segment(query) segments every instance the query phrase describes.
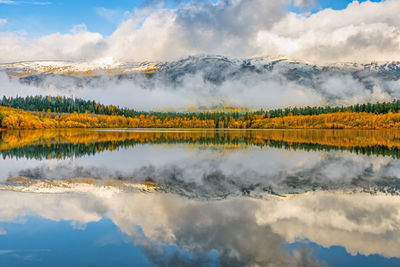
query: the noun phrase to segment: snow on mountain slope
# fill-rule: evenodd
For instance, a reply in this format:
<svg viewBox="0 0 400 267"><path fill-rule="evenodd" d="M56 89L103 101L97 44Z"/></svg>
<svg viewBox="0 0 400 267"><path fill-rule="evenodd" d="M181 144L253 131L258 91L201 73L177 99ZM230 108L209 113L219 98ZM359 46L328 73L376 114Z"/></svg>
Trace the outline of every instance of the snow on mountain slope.
<svg viewBox="0 0 400 267"><path fill-rule="evenodd" d="M367 64L349 63L340 63L322 66L297 61L282 57L277 59L263 57L247 59L231 59L220 56L191 56L180 60L167 62L118 63L109 58L88 62L46 61L23 62L4 64L0 65L0 71L6 72L11 78L26 78L44 75L60 75L82 77L82 76L125 75L140 73L161 75L172 80L179 78L180 76L202 72L207 80L218 83L226 79L233 78L250 72L261 73L275 71L279 72L291 79L312 78L313 75L319 75L323 73L332 74L336 74L340 73L351 74L356 77L372 76L387 79L400 79L400 62L372 63Z"/></svg>
<svg viewBox="0 0 400 267"><path fill-rule="evenodd" d="M4 71L8 74L10 78L22 78L35 75L48 74L74 76L86 76L109 75L113 75L138 72L149 73L153 72L158 68L150 63L131 64L125 63L113 63L112 60L99 60L101 61L89 62L78 62L56 61L45 61L23 62L4 64L0 65L0 70Z"/></svg>
<svg viewBox="0 0 400 267"><path fill-rule="evenodd" d="M363 64L351 63L340 63L322 66L298 61L284 57L274 58L263 57L247 59L234 59L221 56L191 56L175 61L165 62L119 63L107 58L91 62L73 62L51 61L23 62L0 65L0 83L5 95L14 96L18 90L18 95L66 95L95 100L107 104L114 104L142 110L185 110L189 108L210 107L221 104L237 107L244 107L252 109L311 105L345 105L358 103L391 101L400 97L400 62L390 62Z"/></svg>

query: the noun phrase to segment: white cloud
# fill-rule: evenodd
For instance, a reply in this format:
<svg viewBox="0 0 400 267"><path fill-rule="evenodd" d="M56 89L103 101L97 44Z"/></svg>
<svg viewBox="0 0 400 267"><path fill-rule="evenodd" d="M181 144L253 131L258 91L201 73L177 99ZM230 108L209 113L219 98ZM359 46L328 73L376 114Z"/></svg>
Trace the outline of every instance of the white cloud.
<svg viewBox="0 0 400 267"><path fill-rule="evenodd" d="M7 19L4 19L0 18L0 26L7 23Z"/></svg>
<svg viewBox="0 0 400 267"><path fill-rule="evenodd" d="M220 1L216 4L205 2L196 2L181 6L175 10L149 10L145 13L136 12L131 19L125 20L109 39L110 49L107 53L120 60L162 60L186 56L192 54L220 54L236 57L248 57L266 55L274 56L279 55L284 55L309 61L325 63L339 61L367 61L400 60L400 19L397 12L400 8L400 2L391 0L378 3L368 1L363 3L353 2L346 9L337 11L329 9L322 10L312 15L308 15L283 12L283 6L287 5L288 1ZM312 1L294 1L296 6L312 5Z"/></svg>
<svg viewBox="0 0 400 267"><path fill-rule="evenodd" d="M247 1L237 0L233 1L221 1L216 4L204 1L180 5L177 9L172 10L163 8L158 5L154 7L147 7L133 12L130 18L121 23L117 30L108 38L101 38L100 43L107 43L107 47L103 46L101 51L96 50L94 54L85 54L87 51L78 51L73 55L69 54L70 46L76 46L75 39L80 43L87 42L84 48L92 48L92 39L80 38L83 36L70 36L65 40L64 35L58 33L32 40L27 40L22 36L12 33L3 33L0 37L0 53L5 56L0 57L0 61L5 62L23 60L44 59L61 59L92 58L100 54L104 56L110 56L122 61L163 60L176 58L191 54L205 53L222 54L231 54L247 56L251 56L258 50L251 45L251 40L255 39L257 32L261 29L269 28L274 22L283 16L283 6L287 0L269 2L258 0ZM43 39L48 40L54 39L55 43L44 46L42 44ZM55 40L64 39L62 43ZM86 33L94 35L97 33Z"/></svg>
<svg viewBox="0 0 400 267"><path fill-rule="evenodd" d="M57 60L78 60L91 58L95 58L100 50L106 45L105 41L102 35L98 33L86 32L86 26L82 25L73 26L71 33L62 34L56 33L35 39L29 39L22 35L8 32L0 32L0 50L2 55L0 61L6 62L10 62L28 60L59 59Z"/></svg>
<svg viewBox="0 0 400 267"><path fill-rule="evenodd" d="M36 1L22 1L6 0L0 0L0 4L17 5L25 4L36 5L48 5L52 4L52 2Z"/></svg>
<svg viewBox="0 0 400 267"><path fill-rule="evenodd" d="M0 0L0 4L5 4L14 5L18 3L12 0Z"/></svg>
<svg viewBox="0 0 400 267"><path fill-rule="evenodd" d="M264 52L283 54L312 61L323 62L348 61L360 61L364 62L390 60L400 60L400 19L397 14L400 7L400 1L387 0L381 3L369 2L359 3L355 1L345 9L339 11L326 9L309 16L289 14L282 20L274 24L272 30L260 31L258 37L258 43L266 48Z"/></svg>
<svg viewBox="0 0 400 267"><path fill-rule="evenodd" d="M120 11L115 9L110 9L103 7L96 7L95 10L96 14L108 21L111 22L119 21L120 19Z"/></svg>
<svg viewBox="0 0 400 267"><path fill-rule="evenodd" d="M319 7L318 0L293 0L292 5L293 3L293 6L298 8L303 13L313 9L315 9ZM309 13L304 13L307 14Z"/></svg>
<svg viewBox="0 0 400 267"><path fill-rule="evenodd" d="M245 0L221 0L216 3L197 1L179 5L176 9L165 9L162 5L150 6L134 11L119 26L111 36L105 37L98 33L92 33L85 30L65 34L57 33L35 39L29 39L16 33L4 32L0 34L0 62L42 59L91 59L101 57L110 57L122 61L169 60L195 54L219 54L236 57L251 57L265 55L284 55L309 61L326 63L340 61L373 61L400 60L400 20L398 13L400 2L395 0L389 0L378 3L368 1L361 3L355 1L343 10L324 9L312 14L296 14L284 10L291 3L300 7L313 5L313 1L295 1L283 0L277 1ZM114 11L99 8L97 12L107 19L113 19ZM10 0L2 0L2 3L18 3Z"/></svg>
<svg viewBox="0 0 400 267"><path fill-rule="evenodd" d="M40 5L50 5L53 3L51 2L44 2L38 1L28 2L24 1L26 2L22 2L20 3L25 4Z"/></svg>

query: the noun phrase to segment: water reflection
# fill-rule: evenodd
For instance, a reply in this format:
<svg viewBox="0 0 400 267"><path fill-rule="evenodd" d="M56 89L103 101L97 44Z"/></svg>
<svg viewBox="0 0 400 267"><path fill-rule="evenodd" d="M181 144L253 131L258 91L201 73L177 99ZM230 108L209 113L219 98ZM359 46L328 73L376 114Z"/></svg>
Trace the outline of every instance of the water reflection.
<svg viewBox="0 0 400 267"><path fill-rule="evenodd" d="M400 160L390 156L382 156L358 154L349 151L331 150L327 151L303 150L277 148L266 145L260 146L245 143L241 145L226 143L205 145L194 143L175 143L174 139L162 144L165 133L154 132L99 132L93 138L125 141L126 135L134 135L135 146L118 147L119 149L98 151L93 155L55 159L47 156L47 150L51 154L57 151L54 147L38 142L28 148L44 152L44 159L24 157L19 158L9 157L0 162L0 178L3 182L2 188L18 190L22 183L25 191L46 192L66 190L65 183L60 184L57 180L67 180L70 185L77 179L86 178L91 179L90 183L102 183L109 181L119 182L126 189L131 189L145 183L154 183L160 191L176 194L192 198L224 198L234 195L243 195L251 197L262 197L267 194L281 195L320 190L360 191L374 193L380 192L398 195L400 187ZM337 136L329 131L315 132L291 131L288 135L283 131L245 132L236 131L218 133L228 140L266 140L269 135L285 136L289 135L319 136L324 133L328 136ZM83 137L75 144L71 135L61 135L60 139L48 138L55 145L71 140L67 144L80 151L95 144ZM376 132L378 137L372 138L371 132L363 132L368 140L373 140L377 143L388 143L392 147L396 141L396 133L388 136L389 132ZM187 132L179 133L173 132L172 139L177 136L183 140L194 140L196 135L216 135L216 132ZM362 143L364 139L355 135L352 142ZM155 135L161 135L157 144L151 143ZM317 140L331 140L322 136ZM91 131L83 133L92 136ZM38 183L43 180L52 182Z"/></svg>
<svg viewBox="0 0 400 267"><path fill-rule="evenodd" d="M400 264L400 160L397 152L400 147L400 131L306 131L302 130L240 131L59 130L1 132L0 150L3 156L0 165L0 265L59 265L57 261L66 255L65 250L76 248L76 261L65 259L66 265L132 266L132 262L140 265L189 266L270 266L379 265ZM74 241L59 232L67 232L78 241ZM79 240L86 240L83 245L76 245ZM95 257L99 253L110 257ZM41 230L28 234L36 227ZM53 258L48 254L59 255Z"/></svg>
<svg viewBox="0 0 400 267"><path fill-rule="evenodd" d="M341 246L352 255L361 254L365 256L377 254L387 257L400 257L400 198L386 195L375 196L368 194L346 194L319 192L297 195L285 198L256 199L242 198L233 198L217 201L190 200L173 194L115 193L104 194L104 188L90 190L85 194L72 193L66 194L42 194L11 192L0 192L0 222L6 235L10 226L4 222L18 221L23 224L24 216L39 216L48 220L63 222L65 220L69 221L72 227L84 232L91 222L100 222L107 217L126 235L130 237L124 241L139 246L142 252L149 261L158 265L205 265L212 264L226 266L258 265L263 266L270 264L274 266L312 266L323 265L327 259L319 258L317 251L309 250L306 243L289 252L285 244L307 240L322 247ZM387 262L391 261L400 262L388 258ZM174 248L174 254L169 252Z"/></svg>
<svg viewBox="0 0 400 267"><path fill-rule="evenodd" d="M192 144L197 146L220 147L231 149L254 147L268 147L281 149L311 151L349 151L357 154L390 156L394 158L400 158L400 130L394 130L181 130L135 130L57 129L55 130L42 130L0 131L0 152L2 157L43 159L54 158L69 158L95 154L102 151L111 151L121 148L133 147L139 144Z"/></svg>

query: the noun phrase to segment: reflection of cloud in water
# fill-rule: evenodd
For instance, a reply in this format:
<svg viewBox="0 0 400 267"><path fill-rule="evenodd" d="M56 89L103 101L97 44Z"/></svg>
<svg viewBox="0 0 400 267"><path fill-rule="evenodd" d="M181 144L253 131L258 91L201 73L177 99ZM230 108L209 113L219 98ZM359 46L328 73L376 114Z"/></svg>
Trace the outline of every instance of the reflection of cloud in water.
<svg viewBox="0 0 400 267"><path fill-rule="evenodd" d="M400 161L389 157L358 155L345 152L316 152L294 151L275 149L260 149L236 150L226 153L213 149L186 149L186 145L164 146L141 145L130 149L122 149L118 151L101 153L91 157L80 158L72 160L29 161L23 160L20 165L15 161L6 160L0 164L4 166L3 172L35 178L46 179L64 179L74 177L86 177L102 179L119 179L140 182L150 179L156 182L164 191L173 192L191 197L224 197L228 195L245 193L260 194L273 191L277 193L302 192L320 188L329 189L347 189L351 190L355 188L393 192L397 192L399 185ZM6 170L13 165L12 170ZM11 165L6 164L10 161Z"/></svg>
<svg viewBox="0 0 400 267"><path fill-rule="evenodd" d="M268 202L264 202L257 216L258 223L271 225L273 231L285 237L288 242L293 242L298 238L306 238L325 247L337 245L345 247L347 251L354 255L360 253L365 255L380 254L389 257L400 257L400 200L399 196L358 194L340 194L321 192L309 193L280 201L276 205L272 205Z"/></svg>
<svg viewBox="0 0 400 267"><path fill-rule="evenodd" d="M395 196L360 194L340 194L321 192L302 194L286 198L275 198L262 200L242 198L231 198L220 201L210 201L192 200L169 194L118 193L105 198L94 192L87 194L36 194L1 191L0 196L0 221L11 221L26 215L36 215L53 220L71 220L81 224L99 220L103 216L109 217L124 232L133 237L157 263L164 264L166 259L162 256L165 252L163 246L175 245L181 249L192 253L198 261L205 260L211 251L217 251L221 264L228 265L239 265L243 263L265 265L270 262L279 265L296 265L309 257L294 258L283 252L282 245L300 239L308 239L325 247L342 246L352 254L360 253L365 255L380 254L389 257L400 257L400 198Z"/></svg>

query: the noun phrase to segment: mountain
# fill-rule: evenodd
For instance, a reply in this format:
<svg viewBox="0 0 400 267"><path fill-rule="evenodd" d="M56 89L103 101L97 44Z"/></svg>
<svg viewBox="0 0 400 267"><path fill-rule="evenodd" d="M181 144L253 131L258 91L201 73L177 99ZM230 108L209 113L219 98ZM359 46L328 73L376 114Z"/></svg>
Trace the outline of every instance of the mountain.
<svg viewBox="0 0 400 267"><path fill-rule="evenodd" d="M236 59L219 56L191 56L179 60L166 62L117 63L108 58L92 62L73 62L51 61L23 62L0 65L0 74L5 73L12 80L17 80L22 84L35 87L36 94L71 95L84 98L88 97L111 104L109 94L120 95L120 98L114 97L114 104L146 110L188 110L188 108L225 110L226 106L255 109L311 105L347 105L361 103L389 102L399 97L400 62L392 62L361 64L357 63L340 63L328 65L318 65L285 58L274 58L264 57L245 59Z"/></svg>
<svg viewBox="0 0 400 267"><path fill-rule="evenodd" d="M5 72L11 78L17 78L28 82L30 78L53 75L59 75L77 77L116 76L122 78L132 78L139 74L144 74L166 78L171 81L178 81L183 75L202 73L204 79L212 83L220 83L228 79L233 79L249 73L254 73L261 74L271 72L279 72L287 78L293 80L311 79L323 74L329 75L348 74L358 79L377 78L395 80L400 79L400 62L372 63L367 64L349 63L340 63L328 65L317 65L299 61L291 60L287 58L279 58L275 59L267 57L263 57L246 59L232 59L221 56L191 56L176 61L166 62L117 63L115 63L110 59L88 62L46 61L23 62L3 64L0 65L0 71Z"/></svg>
<svg viewBox="0 0 400 267"><path fill-rule="evenodd" d="M152 73L158 68L150 63L113 63L109 61L81 62L53 61L34 61L32 62L21 62L5 64L0 65L0 71L6 72L10 78L25 78L40 75L61 75L81 77L82 76L116 75L141 72L142 73Z"/></svg>

